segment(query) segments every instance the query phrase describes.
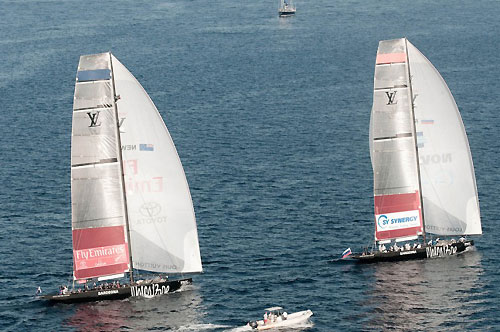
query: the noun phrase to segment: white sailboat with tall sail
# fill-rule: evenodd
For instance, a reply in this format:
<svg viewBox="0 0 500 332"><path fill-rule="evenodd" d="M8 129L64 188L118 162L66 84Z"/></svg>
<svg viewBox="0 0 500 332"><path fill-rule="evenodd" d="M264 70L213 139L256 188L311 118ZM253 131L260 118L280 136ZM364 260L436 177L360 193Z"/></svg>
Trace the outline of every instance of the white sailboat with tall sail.
<svg viewBox="0 0 500 332"><path fill-rule="evenodd" d="M294 15L296 12L296 8L292 1L294 0L280 0L279 11L279 16L287 16Z"/></svg>
<svg viewBox="0 0 500 332"><path fill-rule="evenodd" d="M460 114L453 97L441 75L424 55L406 39L380 41L376 59L374 83L374 94L370 125L370 152L374 177L375 237L375 247L350 256L363 262L402 260L452 255L462 252L474 245L473 240L467 240L465 236L482 234L478 196L474 171L468 140ZM442 240L426 237L426 233L434 236L447 238Z"/></svg>
<svg viewBox="0 0 500 332"><path fill-rule="evenodd" d="M138 81L111 53L81 56L76 79L73 113L71 164L72 233L73 239L73 283L86 284L84 288L70 290L62 289L61 294L44 296L46 300L62 302L79 302L110 299L118 299L134 296L154 296L178 290L183 284L191 283L191 278L169 280L166 274L180 275L201 272L202 268L194 210L188 185L182 165L173 142L161 116L150 98ZM134 279L134 269L160 274L153 278L142 280ZM123 282L123 276L128 273L130 281ZM105 281L105 285L95 285L100 281Z"/></svg>

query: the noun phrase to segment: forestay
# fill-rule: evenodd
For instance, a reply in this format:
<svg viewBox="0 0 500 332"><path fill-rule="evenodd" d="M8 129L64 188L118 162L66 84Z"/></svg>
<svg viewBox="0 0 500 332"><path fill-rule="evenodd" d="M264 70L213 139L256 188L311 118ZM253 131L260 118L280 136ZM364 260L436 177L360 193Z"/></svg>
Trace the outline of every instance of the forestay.
<svg viewBox="0 0 500 332"><path fill-rule="evenodd" d="M133 267L139 269L158 272L179 273L201 272L202 270L195 216L188 185L181 162L167 128L153 103L138 81L134 77L116 58L112 56L120 129L130 233Z"/></svg>
<svg viewBox="0 0 500 332"><path fill-rule="evenodd" d="M453 97L442 77L430 62L411 43L407 41L412 86L414 98L414 106L418 143L418 149L425 223L425 230L431 234L447 235L482 234L478 198L473 165L467 137L461 117Z"/></svg>

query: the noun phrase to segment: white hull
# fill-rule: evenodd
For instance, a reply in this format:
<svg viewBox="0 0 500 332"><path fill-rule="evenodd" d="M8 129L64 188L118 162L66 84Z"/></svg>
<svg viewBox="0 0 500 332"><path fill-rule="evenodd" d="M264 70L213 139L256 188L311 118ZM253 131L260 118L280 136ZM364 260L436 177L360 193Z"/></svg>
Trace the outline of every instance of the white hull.
<svg viewBox="0 0 500 332"><path fill-rule="evenodd" d="M265 325L263 320L257 321L257 330L266 330L276 328L286 327L290 327L295 325L299 325L306 322L313 314L311 310L307 310L303 311L297 312L288 315L286 320L278 320L274 322L268 322Z"/></svg>

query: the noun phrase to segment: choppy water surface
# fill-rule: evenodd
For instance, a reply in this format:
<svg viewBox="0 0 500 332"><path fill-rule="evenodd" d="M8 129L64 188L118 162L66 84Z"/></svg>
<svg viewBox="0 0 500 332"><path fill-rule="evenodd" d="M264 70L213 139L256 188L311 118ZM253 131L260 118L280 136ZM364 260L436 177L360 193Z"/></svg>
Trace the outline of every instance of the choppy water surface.
<svg viewBox="0 0 500 332"><path fill-rule="evenodd" d="M382 2L317 0L297 2L297 16L280 20L275 1L236 2L227 0L203 1L80 1L4 0L0 14L0 96L2 104L0 190L0 328L9 331L137 331L160 330L185 331L219 331L236 329L248 320L261 317L263 307L282 304L291 312L310 308L314 313L312 331L431 331L494 330L498 328L500 264L496 254L499 186L499 73L498 58L500 6L495 1L453 2L417 1ZM33 298L37 286L54 291L71 276L69 154L74 81L79 55L111 50L143 84L165 119L183 162L191 190L197 215L204 274L194 277L194 285L182 292L156 298L49 307ZM484 235L477 239L477 250L458 257L425 261L359 266L335 260L345 248L367 246L373 237L372 180L368 149L368 125L371 106L374 63L378 40L406 36L437 66L457 100L469 137L477 176Z"/></svg>

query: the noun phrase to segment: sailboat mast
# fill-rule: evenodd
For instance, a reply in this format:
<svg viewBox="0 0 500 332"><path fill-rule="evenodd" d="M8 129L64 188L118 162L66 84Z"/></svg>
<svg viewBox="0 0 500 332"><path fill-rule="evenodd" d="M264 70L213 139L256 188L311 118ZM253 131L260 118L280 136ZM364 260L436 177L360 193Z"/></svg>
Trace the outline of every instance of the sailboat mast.
<svg viewBox="0 0 500 332"><path fill-rule="evenodd" d="M116 126L115 125L118 147L118 161L120 169L121 176L122 190L122 194L124 206L124 213L128 246L130 263L130 269L129 273L131 286L134 282L133 273L133 265L131 243L130 230L129 223L127 202L124 172L122 154L121 144L120 129L117 105L116 102L118 97L116 95L115 83L113 66L111 53L109 51L111 70L112 75L113 95L113 105L115 114Z"/></svg>
<svg viewBox="0 0 500 332"><path fill-rule="evenodd" d="M420 165L419 158L418 147L417 142L416 123L414 107L414 98L412 88L411 75L409 58L408 53L408 41L405 37L406 60L408 71L408 77L410 98L411 112L412 126L414 141L414 145L416 153L417 172L419 191L420 200L420 204L422 216L423 238L424 244L426 243L425 224L424 210L423 201L421 179Z"/></svg>

